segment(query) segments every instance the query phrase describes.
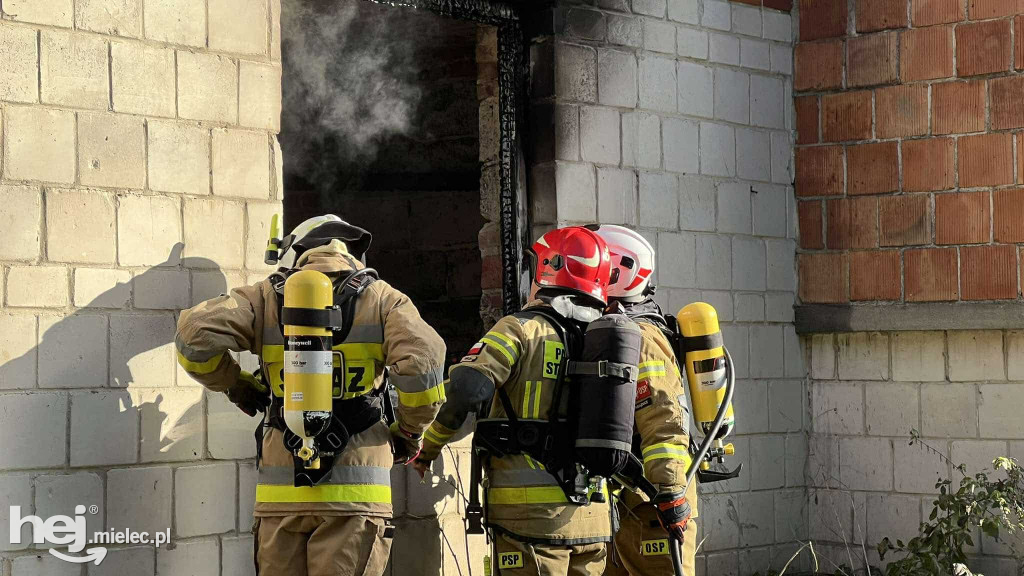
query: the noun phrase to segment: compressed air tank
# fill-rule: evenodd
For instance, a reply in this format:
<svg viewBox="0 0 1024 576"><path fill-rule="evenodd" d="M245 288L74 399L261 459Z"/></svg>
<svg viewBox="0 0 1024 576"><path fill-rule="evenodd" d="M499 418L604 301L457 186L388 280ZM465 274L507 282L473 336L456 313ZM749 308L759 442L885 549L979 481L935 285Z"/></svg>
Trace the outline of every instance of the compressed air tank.
<svg viewBox="0 0 1024 576"><path fill-rule="evenodd" d="M636 391L636 383L642 338L639 326L623 314L608 314L590 323L585 333L580 360L586 366L597 366L603 361L608 369L604 375L589 373L571 376L577 384L578 419L575 443L577 457L593 475L608 477L619 472L626 464L632 444Z"/></svg>
<svg viewBox="0 0 1024 576"><path fill-rule="evenodd" d="M695 421L705 435L710 431L726 395L726 358L716 310L709 303L697 302L683 307L677 315L678 326L682 336L677 354L684 364ZM716 438L723 438L731 433L735 422L733 407L730 403Z"/></svg>
<svg viewBox="0 0 1024 576"><path fill-rule="evenodd" d="M305 318L300 325L284 323L284 334L286 338L284 358L284 419L288 429L302 440L302 446L295 452L308 469L318 469L320 462L315 437L328 429L332 415L332 374L333 370L332 347L332 333L329 327L315 325L326 310L333 305L333 287L329 278L319 271L303 270L290 275L284 285L284 308L298 312L294 317Z"/></svg>

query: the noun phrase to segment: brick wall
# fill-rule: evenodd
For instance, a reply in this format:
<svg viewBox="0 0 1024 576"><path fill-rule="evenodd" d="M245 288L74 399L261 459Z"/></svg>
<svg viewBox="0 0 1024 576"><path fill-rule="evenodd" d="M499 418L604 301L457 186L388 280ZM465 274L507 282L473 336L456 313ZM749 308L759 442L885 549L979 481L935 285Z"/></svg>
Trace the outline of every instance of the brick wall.
<svg viewBox="0 0 1024 576"><path fill-rule="evenodd" d="M909 0L882 2L862 0L827 2L803 0L795 65L797 131L796 176L800 230L800 299L805 303L1015 300L1019 298L1019 243L1024 242L1024 192L1016 188L1023 180L1020 128L1024 127L1024 78L1018 74L1024 67L1024 16L1014 2L972 2Z"/></svg>
<svg viewBox="0 0 1024 576"><path fill-rule="evenodd" d="M937 479L961 477L949 463L966 464L970 475L990 466L996 456L1024 457L1024 433L1017 408L1024 402L1024 332L992 331L865 332L842 334L815 334L807 339L813 423L808 460L810 538L815 541L824 566L850 563L848 545L852 548L855 568L863 568L861 545L865 545L870 563L880 565L873 547L882 537L909 539L918 533L918 524L931 513ZM970 567L975 573L1016 574L1018 567L1007 545L977 534ZM926 446L908 444L911 429L919 430Z"/></svg>
<svg viewBox="0 0 1024 576"><path fill-rule="evenodd" d="M795 265L796 210L791 184L792 127L791 78L793 21L788 13L749 5L708 0L599 0L593 7L560 3L551 18L551 29L533 42L530 189L534 236L554 224L599 222L632 226L648 237L658 250L657 298L670 313L698 299L714 304L724 323L724 337L736 360L739 374L737 455L732 464L744 462L744 473L737 481L706 486L700 504L702 543L698 565L698 574L751 574L784 564L806 532L804 508L804 372L800 345L792 324L796 288Z"/></svg>
<svg viewBox="0 0 1024 576"><path fill-rule="evenodd" d="M0 406L0 572L6 576L83 573L87 570L33 550L30 542L13 547L7 535L9 505L38 515L73 514L74 504L98 505L98 514L89 518L91 528L171 529L177 549L137 547L113 550L100 567L89 566L88 574L251 574L250 526L254 484L252 420L244 417L220 394L208 395L176 367L172 342L177 310L264 275L262 257L270 213L280 210L279 152L276 146L280 105L280 74L276 0L2 0L0 26L0 229L6 233L0 255Z"/></svg>

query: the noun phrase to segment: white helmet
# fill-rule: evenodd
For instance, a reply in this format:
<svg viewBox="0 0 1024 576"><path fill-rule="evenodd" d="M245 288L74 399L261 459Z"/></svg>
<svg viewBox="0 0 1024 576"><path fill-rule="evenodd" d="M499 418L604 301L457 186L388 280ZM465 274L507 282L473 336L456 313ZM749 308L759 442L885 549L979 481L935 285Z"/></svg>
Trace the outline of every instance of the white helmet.
<svg viewBox="0 0 1024 576"><path fill-rule="evenodd" d="M651 279L655 264L655 251L651 244L640 234L625 227L613 225L600 225L593 229L606 243L612 256L613 277L608 289L608 299L619 299L630 302L640 302L652 292Z"/></svg>
<svg viewBox="0 0 1024 576"><path fill-rule="evenodd" d="M326 214L307 219L294 228L291 234L281 239L280 248L283 252L278 262L280 267L287 268L294 268L302 254L308 250L329 244L334 239L344 242L350 254L357 259L361 259L370 245L372 238L369 232L361 228L349 224L334 214Z"/></svg>

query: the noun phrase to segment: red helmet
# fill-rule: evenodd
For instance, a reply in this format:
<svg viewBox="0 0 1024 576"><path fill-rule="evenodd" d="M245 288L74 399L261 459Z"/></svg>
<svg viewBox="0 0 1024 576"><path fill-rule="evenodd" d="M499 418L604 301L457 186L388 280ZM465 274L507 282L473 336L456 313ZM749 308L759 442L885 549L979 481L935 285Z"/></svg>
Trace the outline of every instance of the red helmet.
<svg viewBox="0 0 1024 576"><path fill-rule="evenodd" d="M607 304L607 291L611 270L611 261L609 251L604 240L594 232L584 227L573 226L553 230L545 234L534 243L532 250L537 258L536 272L534 280L540 288L557 288L572 291L596 299L602 304Z"/></svg>

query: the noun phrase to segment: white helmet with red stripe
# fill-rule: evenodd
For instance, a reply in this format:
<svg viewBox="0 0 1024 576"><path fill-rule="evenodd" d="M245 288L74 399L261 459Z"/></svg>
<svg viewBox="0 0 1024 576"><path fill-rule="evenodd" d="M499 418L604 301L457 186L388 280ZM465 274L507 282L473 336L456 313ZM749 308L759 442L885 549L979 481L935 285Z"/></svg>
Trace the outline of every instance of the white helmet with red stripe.
<svg viewBox="0 0 1024 576"><path fill-rule="evenodd" d="M618 299L630 302L638 302L644 300L650 293L651 278L655 263L655 249L641 234L625 227L613 225L600 225L592 229L606 242L611 255L613 273L611 283L608 287L608 299Z"/></svg>

